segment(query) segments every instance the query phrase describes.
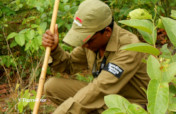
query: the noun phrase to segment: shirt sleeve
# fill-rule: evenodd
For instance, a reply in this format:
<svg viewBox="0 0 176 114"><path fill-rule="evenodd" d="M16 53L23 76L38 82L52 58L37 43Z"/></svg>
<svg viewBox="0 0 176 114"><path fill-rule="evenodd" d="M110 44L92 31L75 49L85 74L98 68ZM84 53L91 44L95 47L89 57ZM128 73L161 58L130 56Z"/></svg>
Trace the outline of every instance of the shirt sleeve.
<svg viewBox="0 0 176 114"><path fill-rule="evenodd" d="M82 69L86 69L88 67L87 62L85 50L81 47L78 47L74 48L72 52L70 53L66 52L58 46L51 54L52 60L53 58L52 62L53 61L50 65L50 66L54 72L63 72L71 74L75 73L81 70Z"/></svg>

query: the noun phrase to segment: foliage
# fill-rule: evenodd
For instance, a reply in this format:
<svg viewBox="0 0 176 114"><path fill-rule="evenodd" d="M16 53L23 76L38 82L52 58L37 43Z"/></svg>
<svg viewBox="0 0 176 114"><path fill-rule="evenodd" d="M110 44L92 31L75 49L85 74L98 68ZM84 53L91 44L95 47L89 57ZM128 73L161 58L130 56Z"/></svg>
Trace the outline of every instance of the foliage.
<svg viewBox="0 0 176 114"><path fill-rule="evenodd" d="M130 44L121 48L121 49L135 51L141 52L150 54L147 60L147 72L151 80L150 80L147 91L147 97L148 101L147 110L150 114L164 114L167 112L176 112L176 104L175 99L176 99L174 95L176 91L176 82L175 84L176 76L176 57L175 59L176 54L172 53L173 49L176 47L175 43L176 37L175 31L176 20L166 17L161 17L162 24L164 25L164 29L165 29L170 40L173 45L168 50L167 45L163 46L160 51L158 49L157 50L155 45L156 41L156 28L155 18L153 19L147 20L143 18L141 18L141 15L134 15L137 16L135 20L132 18L135 18L131 15L132 19L119 21L120 23L136 28L143 37L144 39L148 44L144 43L142 43ZM121 96L109 96L105 97L105 102L109 109L102 113L108 114L112 114L112 111L114 114L123 113L132 113L129 110L129 104L126 99L121 98L119 98ZM141 11L144 13L142 10L135 10L131 12L133 13ZM141 110L140 114L145 114L148 112L142 111ZM118 98L121 100L123 99L123 103L122 105L121 101L117 100ZM144 36L148 33L148 37ZM140 112L132 112L134 114ZM120 105L126 106L125 108ZM162 52L161 56L160 54L159 56L160 52ZM135 109L138 111L140 110Z"/></svg>
<svg viewBox="0 0 176 114"><path fill-rule="evenodd" d="M76 79L82 81L87 82L91 82L93 80L93 76L92 75L84 76L79 73L76 74Z"/></svg>
<svg viewBox="0 0 176 114"><path fill-rule="evenodd" d="M105 96L105 103L108 107L108 109L101 114L147 114L147 112L140 106L136 104L132 104L127 100L121 96L115 95L107 95L109 96Z"/></svg>
<svg viewBox="0 0 176 114"><path fill-rule="evenodd" d="M19 100L18 104L18 108L19 112L20 113L24 112L25 106L26 108L28 104L31 111L32 110L33 110L35 102L36 93L33 89L30 93L28 89L24 91L21 91Z"/></svg>

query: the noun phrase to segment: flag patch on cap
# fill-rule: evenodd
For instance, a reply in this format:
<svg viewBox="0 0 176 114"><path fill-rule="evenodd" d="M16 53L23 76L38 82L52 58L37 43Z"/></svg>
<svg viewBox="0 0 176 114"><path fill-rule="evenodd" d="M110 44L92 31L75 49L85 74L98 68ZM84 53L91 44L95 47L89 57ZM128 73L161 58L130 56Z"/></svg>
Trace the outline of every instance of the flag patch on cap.
<svg viewBox="0 0 176 114"><path fill-rule="evenodd" d="M107 63L109 64L105 66L104 70L105 70L111 73L117 77L118 78L120 78L124 70L115 64L111 63Z"/></svg>
<svg viewBox="0 0 176 114"><path fill-rule="evenodd" d="M82 27L82 20L78 17L77 16L75 20L74 18L74 22L72 22L79 26Z"/></svg>

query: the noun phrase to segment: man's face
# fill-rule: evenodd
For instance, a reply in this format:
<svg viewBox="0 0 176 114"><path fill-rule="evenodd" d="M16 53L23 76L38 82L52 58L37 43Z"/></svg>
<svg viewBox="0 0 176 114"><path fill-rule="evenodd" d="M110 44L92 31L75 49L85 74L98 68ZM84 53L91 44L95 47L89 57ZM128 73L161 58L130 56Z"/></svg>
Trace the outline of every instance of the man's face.
<svg viewBox="0 0 176 114"><path fill-rule="evenodd" d="M90 40L87 40L89 41L82 46L83 48L87 48L95 52L104 47L106 47L106 45L108 41L107 39L106 41L106 37L105 32L103 33L98 32L96 33L92 36Z"/></svg>

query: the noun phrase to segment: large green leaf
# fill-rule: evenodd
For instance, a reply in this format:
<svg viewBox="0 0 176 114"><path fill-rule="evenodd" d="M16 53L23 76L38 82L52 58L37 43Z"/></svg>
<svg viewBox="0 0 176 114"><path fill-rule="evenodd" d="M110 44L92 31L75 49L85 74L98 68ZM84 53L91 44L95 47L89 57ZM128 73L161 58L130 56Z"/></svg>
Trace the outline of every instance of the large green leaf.
<svg viewBox="0 0 176 114"><path fill-rule="evenodd" d="M25 42L25 38L24 34L19 34L15 36L15 41L16 41L18 45L23 46L24 46Z"/></svg>
<svg viewBox="0 0 176 114"><path fill-rule="evenodd" d="M144 20L133 19L129 20L124 20L118 21L118 22L129 26L135 28L149 33L150 34L154 33L153 32L154 27L152 23L153 22L148 21L150 20Z"/></svg>
<svg viewBox="0 0 176 114"><path fill-rule="evenodd" d="M127 110L128 106L130 103L127 101L129 100L127 100L121 96L119 95L107 95L109 96L105 96L104 101L105 99L105 103L108 107L109 108L117 108L121 109L120 112L124 112L124 114Z"/></svg>
<svg viewBox="0 0 176 114"><path fill-rule="evenodd" d="M151 80L149 83L147 92L148 102L148 111L152 114L165 114L167 110L169 101L169 88L168 83L159 83L159 81L155 80Z"/></svg>
<svg viewBox="0 0 176 114"><path fill-rule="evenodd" d="M166 30L167 34L168 35L170 40L173 44L175 47L176 45L176 31L175 33L176 27L176 20L171 19L166 17L161 17L163 23Z"/></svg>
<svg viewBox="0 0 176 114"><path fill-rule="evenodd" d="M152 79L161 80L162 78L161 79L161 75L162 77L160 68L161 66L159 62L155 57L151 55L151 57L150 55L147 61L147 72L151 80Z"/></svg>
<svg viewBox="0 0 176 114"><path fill-rule="evenodd" d="M169 64L167 68L166 66L165 72L163 74L163 81L166 82L171 82L176 74L176 62L172 62L174 63Z"/></svg>
<svg viewBox="0 0 176 114"><path fill-rule="evenodd" d="M176 10L171 10L171 17L175 19L176 19Z"/></svg>
<svg viewBox="0 0 176 114"><path fill-rule="evenodd" d="M119 108L110 108L106 110L101 114L125 114L127 113L121 112Z"/></svg>
<svg viewBox="0 0 176 114"><path fill-rule="evenodd" d="M159 55L160 52L159 51L157 48L155 48L152 46L146 43L136 43L134 44L130 44L122 47L121 49L123 50L127 50L140 52L147 53L154 55Z"/></svg>

